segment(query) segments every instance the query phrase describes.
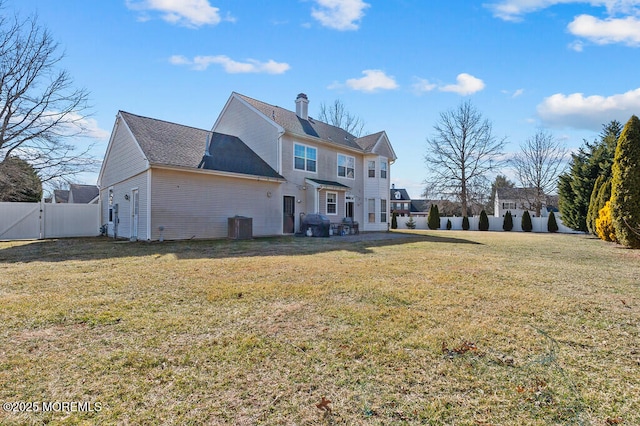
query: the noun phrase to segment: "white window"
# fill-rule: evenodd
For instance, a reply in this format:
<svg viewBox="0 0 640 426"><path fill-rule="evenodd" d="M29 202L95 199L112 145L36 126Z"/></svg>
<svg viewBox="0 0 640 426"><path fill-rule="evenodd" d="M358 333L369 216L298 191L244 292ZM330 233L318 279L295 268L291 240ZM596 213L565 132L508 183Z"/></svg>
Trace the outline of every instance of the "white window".
<svg viewBox="0 0 640 426"><path fill-rule="evenodd" d="M302 170L312 172L316 172L317 168L317 150L316 148L300 144L294 144L294 168L297 170Z"/></svg>
<svg viewBox="0 0 640 426"><path fill-rule="evenodd" d="M380 166L380 178L382 179L386 179L387 177L387 162L383 161L381 161Z"/></svg>
<svg viewBox="0 0 640 426"><path fill-rule="evenodd" d="M375 178L376 170L376 162L374 161L368 161L368 177L371 178Z"/></svg>
<svg viewBox="0 0 640 426"><path fill-rule="evenodd" d="M337 158L338 162L338 177L345 177L353 179L355 176L355 158L351 156L341 155L343 154L338 154Z"/></svg>
<svg viewBox="0 0 640 426"><path fill-rule="evenodd" d="M113 188L109 188L108 193L108 222L112 223L114 218L113 217L113 205L114 195Z"/></svg>
<svg viewBox="0 0 640 426"><path fill-rule="evenodd" d="M368 199L368 222L371 223L375 223L375 199Z"/></svg>
<svg viewBox="0 0 640 426"><path fill-rule="evenodd" d="M380 202L380 222L386 223L387 221L387 200L385 199L381 199Z"/></svg>
<svg viewBox="0 0 640 426"><path fill-rule="evenodd" d="M338 193L329 192L327 193L326 204L326 209L327 215L337 215L337 203Z"/></svg>

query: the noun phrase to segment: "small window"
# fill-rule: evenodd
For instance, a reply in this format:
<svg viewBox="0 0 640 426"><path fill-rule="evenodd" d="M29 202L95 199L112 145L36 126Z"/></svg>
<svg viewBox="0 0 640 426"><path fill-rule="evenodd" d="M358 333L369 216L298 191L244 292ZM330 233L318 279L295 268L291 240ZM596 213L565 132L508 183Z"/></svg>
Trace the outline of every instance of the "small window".
<svg viewBox="0 0 640 426"><path fill-rule="evenodd" d="M376 170L376 165L375 161L368 161L368 177L371 178L375 178Z"/></svg>
<svg viewBox="0 0 640 426"><path fill-rule="evenodd" d="M336 193L329 192L327 193L326 206L326 210L328 215L336 215L337 213L337 202L338 194Z"/></svg>
<svg viewBox="0 0 640 426"><path fill-rule="evenodd" d="M387 179L387 162L383 161L380 164L380 178L383 179Z"/></svg>
<svg viewBox="0 0 640 426"><path fill-rule="evenodd" d="M381 199L380 202L380 222L386 223L387 221L387 200L385 199Z"/></svg>
<svg viewBox="0 0 640 426"><path fill-rule="evenodd" d="M355 176L355 158L351 156L341 155L343 154L338 154L338 177L344 177L353 179Z"/></svg>
<svg viewBox="0 0 640 426"><path fill-rule="evenodd" d="M108 222L113 222L113 203L114 197L113 188L109 188L108 193Z"/></svg>
<svg viewBox="0 0 640 426"><path fill-rule="evenodd" d="M296 170L300 170L312 172L316 172L317 160L317 149L315 148L299 144L294 144L294 167Z"/></svg>
<svg viewBox="0 0 640 426"><path fill-rule="evenodd" d="M368 222L370 223L374 223L375 221L375 199L368 199Z"/></svg>

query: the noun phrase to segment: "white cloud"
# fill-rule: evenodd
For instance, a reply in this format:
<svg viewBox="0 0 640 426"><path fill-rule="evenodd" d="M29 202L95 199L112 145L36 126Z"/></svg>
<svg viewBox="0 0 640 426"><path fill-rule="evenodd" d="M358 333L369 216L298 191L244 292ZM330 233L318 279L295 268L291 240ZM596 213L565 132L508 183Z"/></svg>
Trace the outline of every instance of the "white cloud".
<svg viewBox="0 0 640 426"><path fill-rule="evenodd" d="M440 91L449 92L453 92L462 95L469 95L475 93L484 89L485 84L482 80L475 77L466 73L462 73L457 76L457 83L443 86L439 88Z"/></svg>
<svg viewBox="0 0 640 426"><path fill-rule="evenodd" d="M627 14L637 13L637 7L640 6L640 0L503 0L496 3L490 3L483 5L493 12L494 16L507 21L520 21L524 15L548 8L555 5L562 4L579 3L588 4L592 6L601 6L606 8L608 14L614 14L618 13Z"/></svg>
<svg viewBox="0 0 640 426"><path fill-rule="evenodd" d="M191 60L181 55L175 55L169 58L169 62L174 65L188 66L197 71L204 71L212 64L221 65L227 73L233 74L240 73L255 73L278 74L282 74L290 69L290 65L286 63L280 63L270 60L263 62L253 59L248 59L244 62L238 62L224 55L208 56L196 56Z"/></svg>
<svg viewBox="0 0 640 426"><path fill-rule="evenodd" d="M353 90L372 93L382 89L385 90L391 90L399 87L394 78L386 75L382 70L363 70L364 77L357 79L348 79L346 82L346 86ZM334 85L333 87L338 87Z"/></svg>
<svg viewBox="0 0 640 426"><path fill-rule="evenodd" d="M318 7L313 7L311 15L324 26L341 31L348 30L356 30L359 28L358 23L364 15L364 10L371 6L361 0L315 0Z"/></svg>
<svg viewBox="0 0 640 426"><path fill-rule="evenodd" d="M412 86L415 92L419 93L418 94L422 93L429 92L437 88L437 84L432 83L425 79L419 78L417 78L415 83Z"/></svg>
<svg viewBox="0 0 640 426"><path fill-rule="evenodd" d="M621 19L610 18L603 20L597 18L589 15L581 15L576 17L568 26L569 31L574 35L585 38L598 44L624 43L630 46L636 46L640 45L640 19L631 16Z"/></svg>
<svg viewBox="0 0 640 426"><path fill-rule="evenodd" d="M621 122L626 122L631 115L636 114L640 108L640 88L621 94L617 94L606 97L598 95L585 96L581 93L577 93L566 95L559 93L546 98L537 107L537 114L546 126L561 128L568 127L581 129L598 130L603 124L615 119Z"/></svg>
<svg viewBox="0 0 640 426"><path fill-rule="evenodd" d="M195 28L205 25L216 25L220 23L222 19L219 13L220 9L210 5L209 0L126 0L126 4L129 9L139 11L143 13L141 20L147 20L149 19L145 13L156 11L160 13L162 19L170 23ZM235 21L229 14L224 20Z"/></svg>

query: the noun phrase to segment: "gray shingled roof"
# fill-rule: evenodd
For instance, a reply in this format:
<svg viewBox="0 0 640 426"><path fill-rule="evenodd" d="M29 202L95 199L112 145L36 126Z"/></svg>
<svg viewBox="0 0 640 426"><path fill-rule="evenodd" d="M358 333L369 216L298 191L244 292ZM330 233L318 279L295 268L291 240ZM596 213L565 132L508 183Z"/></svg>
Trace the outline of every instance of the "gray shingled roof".
<svg viewBox="0 0 640 426"><path fill-rule="evenodd" d="M207 155L203 157L199 167L206 169L247 174L259 176L263 176L280 179L285 179L280 175L261 158L237 137L214 132L210 144Z"/></svg>
<svg viewBox="0 0 640 426"><path fill-rule="evenodd" d="M68 199L72 200L73 203L78 204L88 204L98 196L99 192L98 186L94 185L70 184L70 190L69 188L70 195Z"/></svg>
<svg viewBox="0 0 640 426"><path fill-rule="evenodd" d="M58 203L66 203L68 202L69 194L69 190L65 190L56 189L54 192L55 202Z"/></svg>
<svg viewBox="0 0 640 426"><path fill-rule="evenodd" d="M209 131L120 111L121 115L129 127L151 165L161 165L197 168L201 167L210 170L220 171L277 178L283 178L238 138ZM211 141L209 148L209 156L204 156L208 141Z"/></svg>
<svg viewBox="0 0 640 426"><path fill-rule="evenodd" d="M380 136L382 132L359 138L340 128L309 117L309 119L305 120L297 116L295 112L257 100L241 94L237 93L235 94L248 103L289 132L302 135L307 135L320 138L331 143L366 152L368 153Z"/></svg>

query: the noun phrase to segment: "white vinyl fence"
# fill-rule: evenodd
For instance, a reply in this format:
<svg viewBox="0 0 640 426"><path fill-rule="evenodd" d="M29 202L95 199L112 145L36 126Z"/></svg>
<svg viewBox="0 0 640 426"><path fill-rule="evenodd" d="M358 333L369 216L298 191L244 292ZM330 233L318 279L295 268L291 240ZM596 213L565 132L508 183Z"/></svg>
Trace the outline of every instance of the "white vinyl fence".
<svg viewBox="0 0 640 426"><path fill-rule="evenodd" d="M2 202L0 206L0 240L38 239L72 237L86 237L100 235L99 204L67 204L33 203L24 203Z"/></svg>
<svg viewBox="0 0 640 426"><path fill-rule="evenodd" d="M452 230L462 230L462 217L440 217L440 230L446 230L447 220L451 220ZM548 232L547 225L548 221L548 217L532 217L532 232ZM503 231L504 218L489 216L489 231ZM559 233L575 233L577 232L563 224L559 215L555 215ZM416 224L416 229L428 229L426 216L422 217L413 216L413 219ZM469 217L469 231L475 231L479 230L479 216ZM514 217L512 232L522 232L521 221L521 217ZM405 223L409 221L409 217L401 217L397 217L398 229L408 229Z"/></svg>

